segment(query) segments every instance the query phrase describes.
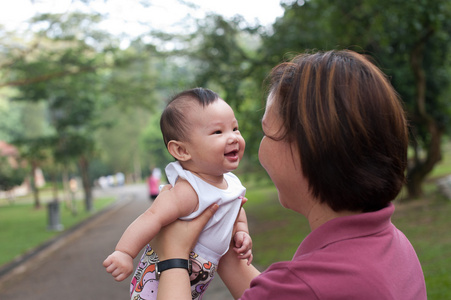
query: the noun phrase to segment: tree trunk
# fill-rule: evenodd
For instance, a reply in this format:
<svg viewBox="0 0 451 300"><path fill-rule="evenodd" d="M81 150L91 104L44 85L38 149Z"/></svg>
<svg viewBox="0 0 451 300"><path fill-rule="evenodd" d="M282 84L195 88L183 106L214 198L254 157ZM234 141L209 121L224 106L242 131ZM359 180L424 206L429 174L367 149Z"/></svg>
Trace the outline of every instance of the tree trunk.
<svg viewBox="0 0 451 300"><path fill-rule="evenodd" d="M31 182L31 187L33 195L34 201L34 208L36 209L40 209L41 207L40 199L39 195L39 191L36 185L36 172L37 166L36 162L32 162L31 179L30 184Z"/></svg>
<svg viewBox="0 0 451 300"><path fill-rule="evenodd" d="M134 156L134 176L135 182L141 182L142 180L142 174L141 163L139 155L139 151L135 151Z"/></svg>
<svg viewBox="0 0 451 300"><path fill-rule="evenodd" d="M424 48L427 41L434 31L431 29L424 34L416 44L410 56L410 61L415 80L416 94L416 105L415 120L418 124L422 124L428 130L429 138L425 140L426 158L422 159L415 155L414 164L409 169L407 175L407 189L409 198L416 198L422 195L422 184L427 175L432 171L436 163L441 160L441 138L444 130L440 128L435 120L426 110L426 78L423 66Z"/></svg>
<svg viewBox="0 0 451 300"><path fill-rule="evenodd" d="M57 177L57 173L55 170L52 175L53 189L53 199L56 203L57 202L59 201L58 196L58 186Z"/></svg>
<svg viewBox="0 0 451 300"><path fill-rule="evenodd" d="M63 164L62 171L62 182L64 194L64 200L66 203L70 203L71 198L70 194L69 181L68 169L66 164Z"/></svg>
<svg viewBox="0 0 451 300"><path fill-rule="evenodd" d="M430 122L428 125L428 130L430 134L430 140L428 146L426 150L426 158L422 160L418 159L411 168L409 168L407 175L407 189L409 198L417 198L423 194L422 188L422 184L426 177L433 169L436 163L440 161L442 157L441 152L441 138L443 134L443 130L442 130L437 126L436 122L430 120Z"/></svg>
<svg viewBox="0 0 451 300"><path fill-rule="evenodd" d="M93 212L92 193L92 189L89 177L88 169L89 167L89 163L87 159L83 156L82 156L79 161L80 170L84 192L85 198L85 210L89 212Z"/></svg>

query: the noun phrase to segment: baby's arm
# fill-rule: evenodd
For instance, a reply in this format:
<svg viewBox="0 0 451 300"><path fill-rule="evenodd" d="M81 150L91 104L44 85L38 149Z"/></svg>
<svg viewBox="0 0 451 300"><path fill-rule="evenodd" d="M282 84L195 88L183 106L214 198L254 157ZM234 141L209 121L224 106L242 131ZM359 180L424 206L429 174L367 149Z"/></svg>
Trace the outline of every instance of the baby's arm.
<svg viewBox="0 0 451 300"><path fill-rule="evenodd" d="M112 274L116 281L121 281L128 277L133 271L133 260L138 254L144 246L150 242L160 230L163 227L179 218L187 215L194 211L198 208L198 198L196 193L188 182L184 180L178 180L173 188L166 191L162 191L150 207L133 222L126 230L119 241L114 252L103 262L107 272Z"/></svg>
<svg viewBox="0 0 451 300"><path fill-rule="evenodd" d="M249 233L246 215L244 209L241 207L237 220L235 227L235 231L233 239L234 251L238 254L241 259L248 259L248 265L250 265L252 261L253 257L252 252L252 240Z"/></svg>

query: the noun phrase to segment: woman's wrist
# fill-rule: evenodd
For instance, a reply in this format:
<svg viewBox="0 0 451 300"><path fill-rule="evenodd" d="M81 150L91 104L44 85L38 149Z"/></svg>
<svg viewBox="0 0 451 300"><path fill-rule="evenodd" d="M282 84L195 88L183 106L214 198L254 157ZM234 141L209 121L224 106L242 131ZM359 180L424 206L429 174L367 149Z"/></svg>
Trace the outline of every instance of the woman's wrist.
<svg viewBox="0 0 451 300"><path fill-rule="evenodd" d="M161 261L173 259L189 259L189 255L190 251L181 249L177 249L177 247L164 247L164 250L157 247L156 250L158 257L159 261Z"/></svg>
<svg viewBox="0 0 451 300"><path fill-rule="evenodd" d="M173 259L189 259L189 254L192 250L181 249L181 247L174 246L170 247L169 246L161 247L155 247L155 248L151 245L158 255L159 262L160 261L161 261Z"/></svg>
<svg viewBox="0 0 451 300"><path fill-rule="evenodd" d="M161 273L160 276L158 289L157 300L163 299L164 300L169 299L192 300L191 296L190 283L189 275L187 270L178 268L172 268L174 269L169 269Z"/></svg>
<svg viewBox="0 0 451 300"><path fill-rule="evenodd" d="M191 275L192 270L191 261L188 259L184 259L177 258L173 259L161 260L155 264L155 269L156 277L157 281L161 275L162 272L172 269L176 268L179 269L183 269L187 270L189 275Z"/></svg>
<svg viewBox="0 0 451 300"><path fill-rule="evenodd" d="M161 254L157 252L159 261L163 261L175 259L183 259L187 260L189 259L189 255L179 255L163 254L159 255Z"/></svg>
<svg viewBox="0 0 451 300"><path fill-rule="evenodd" d="M183 268L170 268L172 269L168 269L163 272L161 272L159 276L160 278L160 279L166 276L167 276L170 278L173 276L178 276L182 277L189 276L189 271Z"/></svg>

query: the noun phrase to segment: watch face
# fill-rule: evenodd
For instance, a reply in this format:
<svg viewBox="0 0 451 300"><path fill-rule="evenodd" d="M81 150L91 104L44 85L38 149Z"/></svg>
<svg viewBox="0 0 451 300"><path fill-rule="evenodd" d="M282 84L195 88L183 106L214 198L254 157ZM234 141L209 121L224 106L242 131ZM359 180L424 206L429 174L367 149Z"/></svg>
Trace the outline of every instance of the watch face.
<svg viewBox="0 0 451 300"><path fill-rule="evenodd" d="M190 276L192 273L192 262L190 258L188 261L188 272Z"/></svg>
<svg viewBox="0 0 451 300"><path fill-rule="evenodd" d="M159 280L160 276L160 272L158 267L158 263L156 263L155 266L155 274L156 280Z"/></svg>

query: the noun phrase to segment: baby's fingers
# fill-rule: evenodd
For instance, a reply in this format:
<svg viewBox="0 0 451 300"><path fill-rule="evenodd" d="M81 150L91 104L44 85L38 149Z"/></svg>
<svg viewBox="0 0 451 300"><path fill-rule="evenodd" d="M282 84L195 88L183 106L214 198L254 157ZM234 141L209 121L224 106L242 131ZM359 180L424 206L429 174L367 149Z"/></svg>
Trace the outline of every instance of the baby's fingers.
<svg viewBox="0 0 451 300"><path fill-rule="evenodd" d="M244 197L240 197L241 199L241 206L242 206L249 200L247 198L243 196Z"/></svg>
<svg viewBox="0 0 451 300"><path fill-rule="evenodd" d="M235 247L233 248L235 252L237 252L239 254L245 253L249 248L244 239L236 239L235 242Z"/></svg>
<svg viewBox="0 0 451 300"><path fill-rule="evenodd" d="M247 259L248 261L247 260L247 265L250 265L253 259L253 255L251 250L248 250L246 253L238 255L238 258L243 259Z"/></svg>
<svg viewBox="0 0 451 300"><path fill-rule="evenodd" d="M234 247L233 249L237 254L242 255L249 249L243 246L240 247Z"/></svg>
<svg viewBox="0 0 451 300"><path fill-rule="evenodd" d="M247 265L250 265L252 262L253 258L253 254L251 252L250 255L248 259Z"/></svg>
<svg viewBox="0 0 451 300"><path fill-rule="evenodd" d="M112 264L112 262L110 258L109 257L103 261L102 265L106 268Z"/></svg>
<svg viewBox="0 0 451 300"><path fill-rule="evenodd" d="M243 252L247 251L247 250L252 248L252 240L244 237L240 239L235 241L235 248L240 249L242 253Z"/></svg>
<svg viewBox="0 0 451 300"><path fill-rule="evenodd" d="M106 271L114 276L113 273L114 272L118 269L117 268L114 264L111 263L110 265L106 266Z"/></svg>
<svg viewBox="0 0 451 300"><path fill-rule="evenodd" d="M234 240L234 244L235 248L234 246L235 250L237 248L242 248L244 244L243 245L244 239L242 236L236 235Z"/></svg>
<svg viewBox="0 0 451 300"><path fill-rule="evenodd" d="M115 280L119 282L120 281L122 281L128 277L128 275L124 273L120 273L119 275L115 276L114 277Z"/></svg>
<svg viewBox="0 0 451 300"><path fill-rule="evenodd" d="M249 251L248 255L244 255L246 256L242 258L245 259L247 259L247 264L248 266L252 263L253 259L253 255L251 251L249 249Z"/></svg>

